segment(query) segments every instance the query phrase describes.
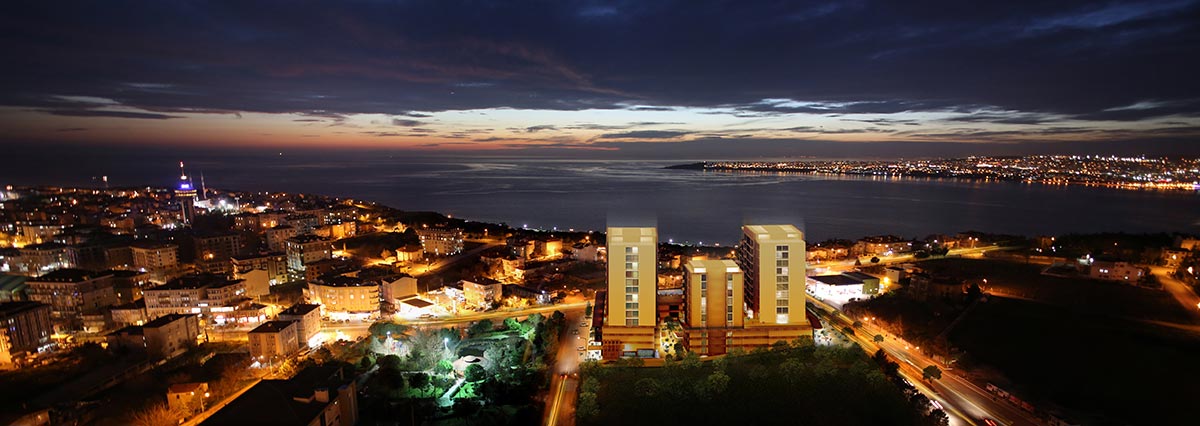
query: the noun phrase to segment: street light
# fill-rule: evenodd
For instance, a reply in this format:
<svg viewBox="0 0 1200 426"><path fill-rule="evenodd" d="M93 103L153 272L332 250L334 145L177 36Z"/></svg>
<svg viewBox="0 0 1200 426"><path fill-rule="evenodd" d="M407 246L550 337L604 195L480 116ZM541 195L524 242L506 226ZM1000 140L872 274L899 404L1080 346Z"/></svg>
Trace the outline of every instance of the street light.
<svg viewBox="0 0 1200 426"><path fill-rule="evenodd" d="M448 351L448 337L444 337L443 340L444 345L444 349Z"/></svg>

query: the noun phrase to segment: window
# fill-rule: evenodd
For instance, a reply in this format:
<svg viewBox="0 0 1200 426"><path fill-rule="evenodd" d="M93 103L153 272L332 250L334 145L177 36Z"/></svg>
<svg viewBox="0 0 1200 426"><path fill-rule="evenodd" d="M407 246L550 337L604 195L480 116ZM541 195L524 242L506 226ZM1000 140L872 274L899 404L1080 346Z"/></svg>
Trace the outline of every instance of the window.
<svg viewBox="0 0 1200 426"><path fill-rule="evenodd" d="M638 315L638 311L636 310L627 310L626 313L626 318L636 318Z"/></svg>
<svg viewBox="0 0 1200 426"><path fill-rule="evenodd" d="M628 254L637 254L638 252L638 247L628 246L629 247L625 247L625 253Z"/></svg>
<svg viewBox="0 0 1200 426"><path fill-rule="evenodd" d="M637 302L638 300L638 296L635 292L634 294L626 294L625 297L626 302Z"/></svg>
<svg viewBox="0 0 1200 426"><path fill-rule="evenodd" d="M638 319L634 318L627 318L626 321L626 326L638 326Z"/></svg>
<svg viewBox="0 0 1200 426"><path fill-rule="evenodd" d="M631 309L635 310L639 308L639 304L636 302L628 302L624 305L626 305L626 309Z"/></svg>
<svg viewBox="0 0 1200 426"><path fill-rule="evenodd" d="M637 262L630 262L626 261L625 266L626 270L632 271L636 271L638 269L638 265Z"/></svg>
<svg viewBox="0 0 1200 426"><path fill-rule="evenodd" d="M788 306L777 306L776 309L776 313L779 314L788 314L789 310Z"/></svg>
<svg viewBox="0 0 1200 426"><path fill-rule="evenodd" d="M777 267L776 270L776 275L778 276L783 275L787 275L789 272L789 268L785 267Z"/></svg>

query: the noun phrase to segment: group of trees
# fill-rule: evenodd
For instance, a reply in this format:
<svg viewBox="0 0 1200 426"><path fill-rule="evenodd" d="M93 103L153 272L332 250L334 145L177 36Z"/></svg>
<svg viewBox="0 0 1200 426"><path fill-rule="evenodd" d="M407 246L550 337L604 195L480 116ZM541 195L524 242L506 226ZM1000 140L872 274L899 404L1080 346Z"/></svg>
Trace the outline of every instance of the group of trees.
<svg viewBox="0 0 1200 426"><path fill-rule="evenodd" d="M918 391L913 385L902 378L899 373L899 364L891 360L883 350L879 348L871 358L880 368L884 374L893 384L901 389L909 402L917 412L922 413L929 424L941 426L948 424L949 419L943 410L934 407L929 399ZM924 380L935 380L941 378L941 371L936 365L929 365L922 370Z"/></svg>
<svg viewBox="0 0 1200 426"><path fill-rule="evenodd" d="M794 342L784 342L751 351L734 350L725 356L704 361L693 353L685 353L680 360L668 360L662 368L634 368L586 363L582 370L583 379L576 411L581 424L677 424L686 423L795 424L798 418L779 415L779 407L786 407L788 412L803 413L804 424L890 424L930 426L944 425L929 410L916 409L909 396L894 385L858 347L816 347L807 338Z"/></svg>

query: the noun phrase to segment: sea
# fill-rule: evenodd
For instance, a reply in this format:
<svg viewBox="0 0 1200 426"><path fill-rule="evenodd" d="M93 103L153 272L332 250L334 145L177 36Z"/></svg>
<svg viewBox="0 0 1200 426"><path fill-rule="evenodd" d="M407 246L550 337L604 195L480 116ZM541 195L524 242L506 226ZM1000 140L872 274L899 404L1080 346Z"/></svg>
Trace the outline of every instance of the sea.
<svg viewBox="0 0 1200 426"><path fill-rule="evenodd" d="M111 186L172 186L179 176L178 161L183 161L196 184L202 174L207 187L249 191L303 192L373 201L403 210L442 212L459 218L549 230L603 230L606 226L656 225L662 241L728 245L736 242L745 223L794 223L805 231L808 241L887 234L909 237L976 231L1034 236L1100 232L1173 232L1200 233L1200 193L1139 191L1105 188L927 178L843 176L826 175L728 172L665 169L671 165L694 162L698 159L658 160L611 160L454 156L416 156L399 153L349 151L293 154L282 152L224 153L194 153L153 150L116 149L26 154L0 169L0 184L102 186L103 175Z"/></svg>

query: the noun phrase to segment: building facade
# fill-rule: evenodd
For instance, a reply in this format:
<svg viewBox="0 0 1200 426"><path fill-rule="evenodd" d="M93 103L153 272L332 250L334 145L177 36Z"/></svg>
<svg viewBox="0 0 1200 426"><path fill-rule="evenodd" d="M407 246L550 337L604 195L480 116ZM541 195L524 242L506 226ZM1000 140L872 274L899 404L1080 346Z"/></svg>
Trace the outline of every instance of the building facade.
<svg viewBox="0 0 1200 426"><path fill-rule="evenodd" d="M101 313L103 309L116 304L117 299L110 279L113 275L77 269L60 269L27 281L29 298L34 301L46 304L51 307L51 316L56 325L67 331L83 330L83 315Z"/></svg>
<svg viewBox="0 0 1200 426"><path fill-rule="evenodd" d="M655 356L655 334L657 310L656 303L657 277L657 229L652 227L609 227L607 231L607 246L608 252L606 309L602 337L607 353L619 356Z"/></svg>
<svg viewBox="0 0 1200 426"><path fill-rule="evenodd" d="M22 353L35 352L42 346L49 343L50 337L54 332L50 306L42 303L26 301L0 302L0 365L12 363L14 357Z"/></svg>
<svg viewBox="0 0 1200 426"><path fill-rule="evenodd" d="M287 259L287 265L290 280L300 280L305 279L306 264L332 258L332 245L330 240L314 235L301 235L290 238L285 241L285 251Z"/></svg>
<svg viewBox="0 0 1200 426"><path fill-rule="evenodd" d="M267 321L247 333L251 358L260 362L285 358L298 351L301 347L299 322L293 321Z"/></svg>
<svg viewBox="0 0 1200 426"><path fill-rule="evenodd" d="M420 238L424 252L427 254L438 256L453 255L462 251L464 242L462 230L455 228L451 228L429 227L430 228L416 228L415 230Z"/></svg>
<svg viewBox="0 0 1200 426"><path fill-rule="evenodd" d="M744 326L744 274L733 260L692 260L684 266L684 323L689 339L688 347L702 355L726 353L728 347L733 345L733 333Z"/></svg>
<svg viewBox="0 0 1200 426"><path fill-rule="evenodd" d="M364 319L372 317L378 314L380 306L380 287L377 282L348 276L332 276L309 282L307 295L309 302L321 305L324 316L336 319Z"/></svg>
<svg viewBox="0 0 1200 426"><path fill-rule="evenodd" d="M302 346L319 333L321 326L321 318L320 305L299 303L291 306L279 313L277 319L283 321L293 321L298 323L298 335Z"/></svg>

